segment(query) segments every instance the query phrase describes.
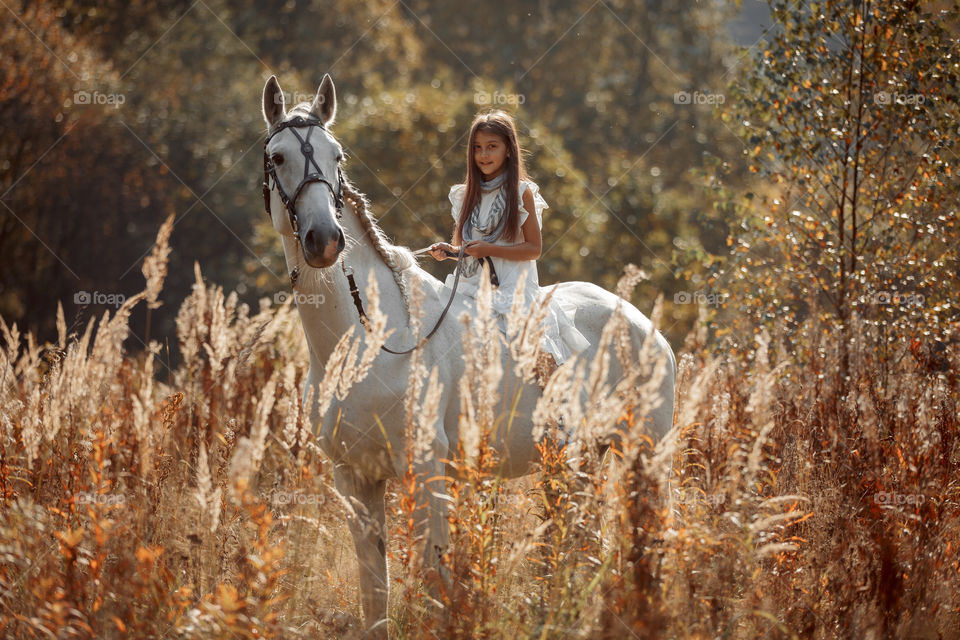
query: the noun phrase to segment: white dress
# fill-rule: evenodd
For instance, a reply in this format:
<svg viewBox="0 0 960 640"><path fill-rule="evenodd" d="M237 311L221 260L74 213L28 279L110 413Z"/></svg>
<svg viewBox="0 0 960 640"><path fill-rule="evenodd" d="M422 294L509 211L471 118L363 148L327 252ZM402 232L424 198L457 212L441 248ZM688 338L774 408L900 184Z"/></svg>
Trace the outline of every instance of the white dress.
<svg viewBox="0 0 960 640"><path fill-rule="evenodd" d="M539 301L544 294L539 285L537 266L535 260L519 261L490 256L500 284L494 292L492 307L498 318L500 329L505 335L507 329L506 316L511 312L518 283L524 279L523 297L525 309L529 309ZM575 327L572 320L575 309L566 306L555 298L550 301L542 347L545 351L553 355L558 365L588 346L589 342ZM548 206L535 183L521 180L519 184L520 226L525 222L529 214L523 206L523 194L529 189L533 198L538 223L542 229L542 213ZM499 190L495 190L487 193L481 192L481 197L478 228L490 228L493 222L490 210ZM458 291L471 299L475 299L484 273L482 269L469 277L461 276ZM458 220L466 188L464 183L452 186L448 195L452 206L451 211L454 221ZM501 237L493 244L505 246L519 243L519 238L513 241L506 241ZM446 277L445 286L452 289L455 274L451 273Z"/></svg>

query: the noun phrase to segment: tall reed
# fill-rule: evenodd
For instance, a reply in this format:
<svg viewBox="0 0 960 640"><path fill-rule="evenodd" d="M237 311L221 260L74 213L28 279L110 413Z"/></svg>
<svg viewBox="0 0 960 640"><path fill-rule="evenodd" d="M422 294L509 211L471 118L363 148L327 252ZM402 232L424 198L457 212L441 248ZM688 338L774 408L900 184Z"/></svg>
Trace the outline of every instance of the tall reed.
<svg viewBox="0 0 960 640"><path fill-rule="evenodd" d="M531 380L539 339L533 317L512 316L507 340L490 321L464 326L467 373L460 382L462 442L449 462L450 546L440 561L444 580L426 571L413 521L418 488L411 473L388 486L393 635L398 638L851 637L958 637L960 583L958 501L958 346L952 343L930 358L920 336L889 346L881 376L875 375L877 327L853 319L849 378L839 385L836 365L842 337L825 332L813 321L794 332L759 333L748 350L707 344L702 329L691 334L679 357L676 424L665 439L654 443L639 430L662 367L645 349L634 359L623 348L623 321L614 317L602 338L626 369L620 384L608 384L595 372L607 366L606 355L589 368L565 367L552 380L539 406L541 470L527 479L502 480L491 436L511 418L489 399L503 392L503 378ZM261 301L255 310L197 275L193 291L180 308L177 325L182 361L169 376L158 376L158 345L133 354L125 349L130 314L139 303L156 304L166 269L168 225L143 268L147 286L117 309L70 333L61 308L57 343L43 345L0 320L0 637L361 638L355 557L343 518L351 508L338 497L301 402L309 358L298 318L290 306ZM311 398L344 397L365 372L387 333L373 299L368 330L344 336ZM435 414L440 384L427 362L416 361L406 402L410 469L418 456L430 455L426 430ZM599 444L612 428L624 433L608 451ZM578 436L568 441L553 430L560 418ZM514 368L500 369L500 352L512 353ZM631 270L624 281L625 295L639 275Z"/></svg>

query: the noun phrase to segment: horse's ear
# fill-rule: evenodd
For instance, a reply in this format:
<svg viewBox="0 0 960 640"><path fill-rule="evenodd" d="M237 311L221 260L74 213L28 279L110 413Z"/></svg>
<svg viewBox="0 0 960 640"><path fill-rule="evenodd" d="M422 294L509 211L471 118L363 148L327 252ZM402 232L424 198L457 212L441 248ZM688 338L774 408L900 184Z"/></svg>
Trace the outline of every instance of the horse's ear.
<svg viewBox="0 0 960 640"><path fill-rule="evenodd" d="M311 111L319 117L320 121L327 125L332 123L336 114L336 94L334 84L329 74L325 74L323 78L315 98L311 107Z"/></svg>
<svg viewBox="0 0 960 640"><path fill-rule="evenodd" d="M271 75L265 85L263 93L263 116L269 127L273 127L276 124L281 121L285 113L285 106L284 97L279 84L275 76Z"/></svg>

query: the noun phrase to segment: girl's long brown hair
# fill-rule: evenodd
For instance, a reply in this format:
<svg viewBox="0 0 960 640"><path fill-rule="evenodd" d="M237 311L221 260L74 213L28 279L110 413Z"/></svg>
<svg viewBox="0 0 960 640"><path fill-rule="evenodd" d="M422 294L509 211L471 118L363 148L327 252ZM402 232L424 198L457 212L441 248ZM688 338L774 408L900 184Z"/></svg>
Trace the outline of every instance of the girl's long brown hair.
<svg viewBox="0 0 960 640"><path fill-rule="evenodd" d="M508 241L514 241L520 233L519 218L519 181L527 178L517 137L516 128L512 117L503 111L498 110L479 114L472 121L467 148L467 169L465 194L454 232L454 243L459 245L463 242L462 229L468 217L481 199L481 186L483 175L474 159L474 147L477 133L481 131L497 135L503 140L508 150L508 156L505 160L506 179L505 184L506 221L503 232L503 238Z"/></svg>

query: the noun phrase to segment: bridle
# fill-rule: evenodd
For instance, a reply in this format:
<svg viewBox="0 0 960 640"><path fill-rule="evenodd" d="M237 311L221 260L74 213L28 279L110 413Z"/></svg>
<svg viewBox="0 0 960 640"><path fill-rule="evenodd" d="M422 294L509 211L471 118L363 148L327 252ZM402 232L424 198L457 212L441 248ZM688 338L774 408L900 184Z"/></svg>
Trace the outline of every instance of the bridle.
<svg viewBox="0 0 960 640"><path fill-rule="evenodd" d="M314 148L310 143L310 137L315 127L326 130L325 125L315 118L298 116L279 124L265 140L263 162L264 171L263 192L265 208L268 217L272 217L270 201L271 186L270 182L271 178L281 200L287 210L295 237L299 240L299 225L296 207L296 202L304 188L310 183L319 182L327 186L335 201L337 220L341 219L344 202L343 195L343 178L339 161L337 165L337 187L323 174L313 155ZM276 166L268 154L267 147L274 136L289 127L300 143L300 150L305 159L303 177L295 190L292 198L285 192L276 174ZM305 138L301 137L297 127L309 127ZM317 171L310 172L311 164Z"/></svg>

